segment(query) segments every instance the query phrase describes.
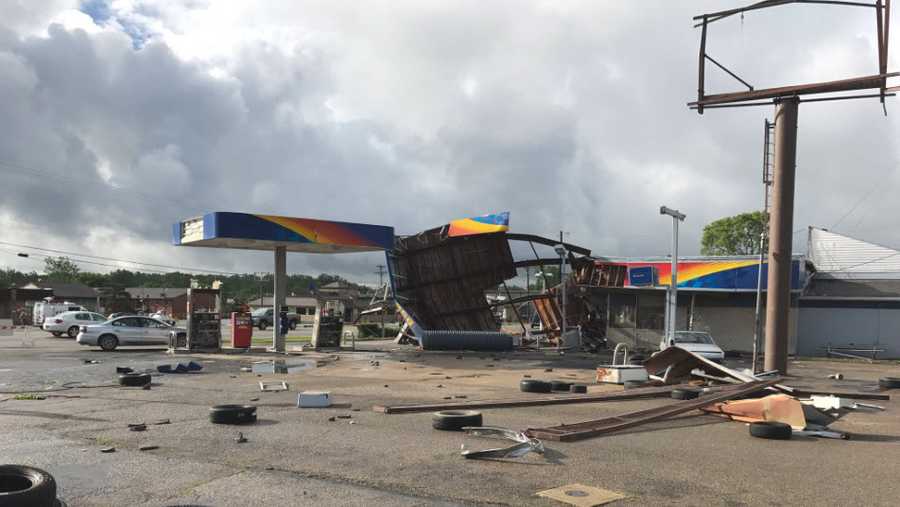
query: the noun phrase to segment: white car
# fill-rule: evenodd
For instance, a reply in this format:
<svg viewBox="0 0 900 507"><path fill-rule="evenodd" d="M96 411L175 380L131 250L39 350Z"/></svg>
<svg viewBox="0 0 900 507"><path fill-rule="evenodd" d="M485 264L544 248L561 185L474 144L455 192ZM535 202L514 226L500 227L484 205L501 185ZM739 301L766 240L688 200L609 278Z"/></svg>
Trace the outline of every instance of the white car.
<svg viewBox="0 0 900 507"><path fill-rule="evenodd" d="M77 337L81 326L101 323L108 319L104 316L97 313L86 311L67 311L45 319L42 326L43 330L49 332L54 336L58 337L65 333L73 339Z"/></svg>
<svg viewBox="0 0 900 507"><path fill-rule="evenodd" d="M41 327L45 321L63 312L76 311L89 311L82 306L69 302L58 302L42 301L34 304L32 318L33 325L37 327Z"/></svg>
<svg viewBox="0 0 900 507"><path fill-rule="evenodd" d="M167 323L152 318L141 316L123 316L95 325L82 326L77 337L77 344L88 346L98 346L105 351L111 351L122 345L135 345L139 346L156 345L169 345L170 332L186 333L185 329L172 326Z"/></svg>
<svg viewBox="0 0 900 507"><path fill-rule="evenodd" d="M664 350L671 346L677 346L710 360L721 363L724 359L724 352L715 342L709 333L701 331L675 331L673 340L667 343L665 339L660 343L660 350Z"/></svg>

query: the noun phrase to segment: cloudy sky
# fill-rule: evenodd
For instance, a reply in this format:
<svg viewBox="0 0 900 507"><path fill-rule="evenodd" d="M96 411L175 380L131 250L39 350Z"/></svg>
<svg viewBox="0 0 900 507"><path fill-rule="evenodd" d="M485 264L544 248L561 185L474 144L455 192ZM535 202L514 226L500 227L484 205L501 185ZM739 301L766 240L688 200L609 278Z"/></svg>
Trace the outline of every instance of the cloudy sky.
<svg viewBox="0 0 900 507"><path fill-rule="evenodd" d="M0 241L161 264L245 272L271 270L271 254L179 248L169 244L171 222L211 211L243 211L394 225L398 233L412 233L456 218L510 210L512 230L552 236L567 230L569 241L592 248L596 254L636 256L667 254L671 224L657 213L663 203L686 213L680 251L697 255L702 226L716 218L761 207L762 119L772 117L772 107L713 110L701 116L685 107L696 95L698 31L692 27L691 16L747 3L718 1L326 1L0 0ZM900 102L889 98L886 118L877 99L802 105L800 115L795 230L813 224L891 246L899 246ZM758 88L877 73L873 11L864 9L796 5L734 17L711 26L708 52ZM337 272L368 283L383 257L373 254L331 256L291 254L290 272ZM37 259L16 258L17 247L0 244L0 267L41 268ZM739 91L740 84L710 69L708 91ZM900 45L893 43L889 68L900 69ZM804 231L795 234L796 249L805 249Z"/></svg>

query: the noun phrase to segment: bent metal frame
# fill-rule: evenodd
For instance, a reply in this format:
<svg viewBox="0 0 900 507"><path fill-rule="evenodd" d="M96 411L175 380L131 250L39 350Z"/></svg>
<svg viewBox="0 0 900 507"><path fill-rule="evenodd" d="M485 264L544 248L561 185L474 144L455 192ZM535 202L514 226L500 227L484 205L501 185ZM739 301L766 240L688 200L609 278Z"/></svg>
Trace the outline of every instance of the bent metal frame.
<svg viewBox="0 0 900 507"><path fill-rule="evenodd" d="M823 0L765 0L743 7L699 15L693 18L701 30L698 64L698 93L696 101L688 103L688 107L703 115L704 109L736 107L775 105L774 160L772 207L769 228L767 297L766 309L764 369L787 374L787 363L789 331L790 283L798 108L802 96L816 96L812 98L804 98L801 102L814 102L868 98L879 98L886 115L885 97L897 95L900 86L889 87L887 80L900 74L887 71L891 0L879 0L870 2ZM878 73L871 75L823 82L758 89L707 54L707 29L710 24L734 15L789 4L807 4L874 9L876 25ZM747 91L707 94L705 89L706 65L707 60L746 87ZM877 93L843 95L839 93L876 89Z"/></svg>

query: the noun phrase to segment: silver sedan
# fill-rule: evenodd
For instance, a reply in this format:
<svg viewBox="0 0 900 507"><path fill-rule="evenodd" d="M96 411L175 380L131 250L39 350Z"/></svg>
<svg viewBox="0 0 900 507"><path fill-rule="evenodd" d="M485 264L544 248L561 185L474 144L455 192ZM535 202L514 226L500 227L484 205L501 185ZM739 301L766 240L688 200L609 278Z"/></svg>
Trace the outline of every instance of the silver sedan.
<svg viewBox="0 0 900 507"><path fill-rule="evenodd" d="M123 316L95 325L81 326L76 342L88 346L98 346L105 351L111 351L122 345L135 345L139 346L154 345L168 345L171 331L186 332L183 328L179 328L158 320L141 316Z"/></svg>

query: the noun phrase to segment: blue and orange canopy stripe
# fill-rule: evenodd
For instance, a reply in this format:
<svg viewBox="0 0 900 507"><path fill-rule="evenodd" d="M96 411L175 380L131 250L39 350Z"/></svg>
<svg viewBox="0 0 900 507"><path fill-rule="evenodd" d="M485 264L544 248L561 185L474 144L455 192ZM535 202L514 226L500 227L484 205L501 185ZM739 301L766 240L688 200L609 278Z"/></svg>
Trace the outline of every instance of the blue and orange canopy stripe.
<svg viewBox="0 0 900 507"><path fill-rule="evenodd" d="M476 217L454 220L450 222L449 233L449 237L453 237L500 232L505 232L509 230L509 212L501 212L503 213L490 214Z"/></svg>

